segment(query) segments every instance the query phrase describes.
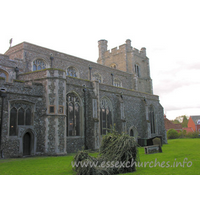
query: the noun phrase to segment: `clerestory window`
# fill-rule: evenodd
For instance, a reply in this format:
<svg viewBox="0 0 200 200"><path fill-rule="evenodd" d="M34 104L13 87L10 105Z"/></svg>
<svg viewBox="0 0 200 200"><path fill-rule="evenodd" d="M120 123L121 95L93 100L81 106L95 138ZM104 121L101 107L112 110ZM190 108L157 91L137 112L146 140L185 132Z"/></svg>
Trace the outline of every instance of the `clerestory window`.
<svg viewBox="0 0 200 200"><path fill-rule="evenodd" d="M118 79L114 79L113 84L114 86L118 87L122 87L121 81Z"/></svg>
<svg viewBox="0 0 200 200"><path fill-rule="evenodd" d="M46 64L44 60L42 59L35 59L37 60L33 61L33 71L41 70L46 68Z"/></svg>
<svg viewBox="0 0 200 200"><path fill-rule="evenodd" d="M78 74L77 70L73 67L68 67L67 70L67 74L66 72L67 76L75 77L78 77Z"/></svg>

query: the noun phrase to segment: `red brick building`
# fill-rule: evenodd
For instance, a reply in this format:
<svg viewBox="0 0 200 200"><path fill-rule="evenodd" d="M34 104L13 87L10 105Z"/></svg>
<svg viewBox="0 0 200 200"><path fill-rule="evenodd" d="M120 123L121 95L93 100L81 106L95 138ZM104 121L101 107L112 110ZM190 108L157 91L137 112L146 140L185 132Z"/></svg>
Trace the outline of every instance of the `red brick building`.
<svg viewBox="0 0 200 200"><path fill-rule="evenodd" d="M182 130L182 125L180 124L175 124L168 119L167 120L166 115L164 115L164 120L166 132L167 131L170 129L174 129L179 132Z"/></svg>
<svg viewBox="0 0 200 200"><path fill-rule="evenodd" d="M188 128L191 128L195 131L200 131L200 116L190 116L188 123Z"/></svg>

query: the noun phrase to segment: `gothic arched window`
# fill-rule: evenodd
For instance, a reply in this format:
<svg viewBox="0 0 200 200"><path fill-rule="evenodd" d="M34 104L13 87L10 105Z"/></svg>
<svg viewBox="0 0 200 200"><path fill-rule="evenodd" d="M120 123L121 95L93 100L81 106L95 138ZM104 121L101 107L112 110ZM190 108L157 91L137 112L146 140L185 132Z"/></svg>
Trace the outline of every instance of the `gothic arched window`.
<svg viewBox="0 0 200 200"><path fill-rule="evenodd" d="M149 118L151 129L151 134L155 133L155 121L154 110L153 106L150 106L149 109Z"/></svg>
<svg viewBox="0 0 200 200"><path fill-rule="evenodd" d="M1 71L0 72L0 77L5 78L6 80L7 77L5 73Z"/></svg>
<svg viewBox="0 0 200 200"><path fill-rule="evenodd" d="M116 69L117 67L115 63L114 63L110 65L110 67Z"/></svg>
<svg viewBox="0 0 200 200"><path fill-rule="evenodd" d="M32 118L31 117L31 110L29 107L26 111L26 115L25 122L26 125L31 125Z"/></svg>
<svg viewBox="0 0 200 200"><path fill-rule="evenodd" d="M33 71L41 70L46 68L46 64L43 59L35 59L37 60L33 61Z"/></svg>
<svg viewBox="0 0 200 200"><path fill-rule="evenodd" d="M8 80L8 73L3 70L0 70L0 77L4 78L7 82Z"/></svg>
<svg viewBox="0 0 200 200"><path fill-rule="evenodd" d="M113 85L117 87L121 87L122 85L120 80L118 79L114 79L113 84Z"/></svg>
<svg viewBox="0 0 200 200"><path fill-rule="evenodd" d="M17 109L16 108L12 108L10 112L10 136L16 136L17 134Z"/></svg>
<svg viewBox="0 0 200 200"><path fill-rule="evenodd" d="M79 77L78 76L77 70L73 67L68 67L67 70L67 76L75 77Z"/></svg>
<svg viewBox="0 0 200 200"><path fill-rule="evenodd" d="M98 74L94 74L93 76L94 80L98 81L100 84L102 82L101 77L101 75L97 73Z"/></svg>
<svg viewBox="0 0 200 200"><path fill-rule="evenodd" d="M101 102L100 116L101 130L101 134L106 134L109 130L107 129L110 129L112 124L112 107L111 103L107 98L103 98Z"/></svg>
<svg viewBox="0 0 200 200"><path fill-rule="evenodd" d="M21 107L18 111L18 125L24 125L24 109L22 108Z"/></svg>
<svg viewBox="0 0 200 200"><path fill-rule="evenodd" d="M73 93L69 93L67 96L67 128L67 136L80 136L80 124L81 120L80 107L80 102L78 97Z"/></svg>
<svg viewBox="0 0 200 200"><path fill-rule="evenodd" d="M10 118L10 136L17 136L17 126L20 125L27 126L32 124L32 116L31 105L18 102L16 103L11 103Z"/></svg>

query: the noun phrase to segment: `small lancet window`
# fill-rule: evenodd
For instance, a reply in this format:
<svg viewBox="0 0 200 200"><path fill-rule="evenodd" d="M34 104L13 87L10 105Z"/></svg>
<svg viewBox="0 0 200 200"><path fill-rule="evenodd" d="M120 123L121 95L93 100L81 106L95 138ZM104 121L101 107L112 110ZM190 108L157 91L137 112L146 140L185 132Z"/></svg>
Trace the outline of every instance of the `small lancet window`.
<svg viewBox="0 0 200 200"><path fill-rule="evenodd" d="M153 106L150 106L149 109L149 119L151 128L151 132L152 134L155 133L155 117L154 110Z"/></svg>
<svg viewBox="0 0 200 200"><path fill-rule="evenodd" d="M140 77L140 72L139 65L136 64L135 67L135 73L137 77Z"/></svg>

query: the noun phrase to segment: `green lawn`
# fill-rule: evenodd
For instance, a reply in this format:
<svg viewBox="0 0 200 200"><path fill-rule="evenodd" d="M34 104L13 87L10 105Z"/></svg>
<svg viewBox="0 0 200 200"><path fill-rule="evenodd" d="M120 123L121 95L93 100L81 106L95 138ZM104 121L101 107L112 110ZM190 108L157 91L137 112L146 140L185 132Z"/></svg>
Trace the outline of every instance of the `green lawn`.
<svg viewBox="0 0 200 200"><path fill-rule="evenodd" d="M150 154L146 155L144 152L144 148L139 148L140 164L143 164L143 167L137 167L135 172L126 174L141 175L151 175L178 174L184 175L188 174L192 175L196 175L200 174L200 139L176 139L172 140L168 140L168 144L162 146L163 153ZM28 158L6 159L0 159L0 174L3 175L58 175L71 175L76 173L72 170L71 163L75 154L71 154L67 156L53 157L32 157ZM185 158L186 163L185 163L184 167L178 166L176 167L177 162L181 162L182 165ZM162 161L166 162L161 165ZM153 166L157 163L156 167Z"/></svg>

